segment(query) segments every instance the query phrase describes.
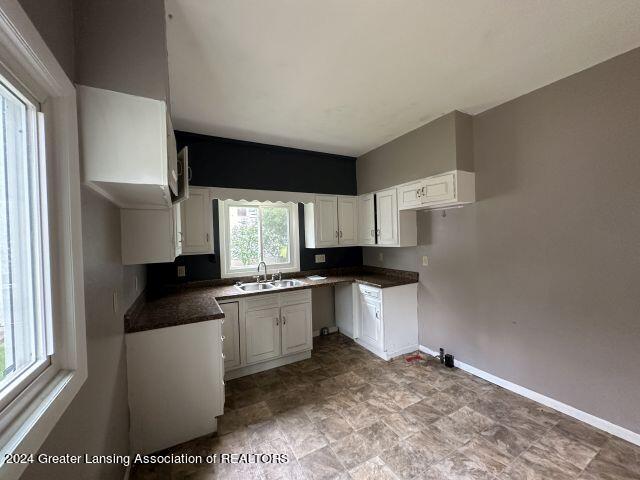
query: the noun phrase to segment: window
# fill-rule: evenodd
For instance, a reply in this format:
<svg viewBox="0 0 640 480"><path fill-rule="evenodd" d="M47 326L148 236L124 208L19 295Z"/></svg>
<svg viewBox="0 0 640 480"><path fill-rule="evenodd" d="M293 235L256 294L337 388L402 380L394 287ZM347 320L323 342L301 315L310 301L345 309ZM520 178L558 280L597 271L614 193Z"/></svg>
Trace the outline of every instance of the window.
<svg viewBox="0 0 640 480"><path fill-rule="evenodd" d="M49 330L43 279L48 274L45 270L42 258L41 217L41 177L38 158L37 111L36 103L10 83L6 78L0 76L0 311L0 405L6 404L20 392L24 378L39 374L40 367L48 365L45 333Z"/></svg>
<svg viewBox="0 0 640 480"><path fill-rule="evenodd" d="M7 462L7 454L17 455L37 452L87 378L80 187L76 93L74 87L16 0L0 1L0 453L0 478L18 479L28 463Z"/></svg>
<svg viewBox="0 0 640 480"><path fill-rule="evenodd" d="M221 237L222 274L226 277L245 276L256 273L259 263L264 261L272 272L278 271L286 272L299 271L298 233L298 216L296 204L276 204L272 203L220 201Z"/></svg>

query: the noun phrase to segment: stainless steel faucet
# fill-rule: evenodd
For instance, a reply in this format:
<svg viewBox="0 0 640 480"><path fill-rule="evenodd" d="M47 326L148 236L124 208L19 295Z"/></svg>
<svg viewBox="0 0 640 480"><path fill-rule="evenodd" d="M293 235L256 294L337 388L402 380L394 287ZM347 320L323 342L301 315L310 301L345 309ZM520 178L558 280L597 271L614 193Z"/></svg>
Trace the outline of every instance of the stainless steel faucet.
<svg viewBox="0 0 640 480"><path fill-rule="evenodd" d="M263 281L267 282L267 266L265 262L263 261L261 261L258 265L257 271L259 275L260 273L260 266L263 265L264 265L264 272ZM259 279L258 282L260 281Z"/></svg>

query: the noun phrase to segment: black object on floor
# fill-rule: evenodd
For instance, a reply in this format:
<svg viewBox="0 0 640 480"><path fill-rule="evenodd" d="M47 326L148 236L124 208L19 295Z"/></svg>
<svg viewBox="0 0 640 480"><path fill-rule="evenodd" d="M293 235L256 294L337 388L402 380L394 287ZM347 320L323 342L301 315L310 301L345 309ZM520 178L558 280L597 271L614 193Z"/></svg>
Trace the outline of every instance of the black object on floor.
<svg viewBox="0 0 640 480"><path fill-rule="evenodd" d="M443 364L445 363L445 358L444 360L445 354L444 348L441 348L439 349L440 353L440 357L439 355L440 361L440 363Z"/></svg>
<svg viewBox="0 0 640 480"><path fill-rule="evenodd" d="M446 367L453 368L454 366L454 356L450 354L446 354L445 356L445 360L444 362Z"/></svg>

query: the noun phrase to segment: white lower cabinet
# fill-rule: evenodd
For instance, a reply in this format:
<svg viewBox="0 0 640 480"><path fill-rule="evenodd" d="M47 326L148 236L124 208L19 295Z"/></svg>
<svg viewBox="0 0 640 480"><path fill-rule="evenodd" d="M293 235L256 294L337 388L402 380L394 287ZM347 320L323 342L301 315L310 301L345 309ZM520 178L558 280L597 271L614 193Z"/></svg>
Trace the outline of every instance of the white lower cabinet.
<svg viewBox="0 0 640 480"><path fill-rule="evenodd" d="M224 364L225 371L241 365L240 348L239 310L238 301L220 305L226 317L222 321L222 332Z"/></svg>
<svg viewBox="0 0 640 480"><path fill-rule="evenodd" d="M307 358L312 348L312 309L311 290L306 289L288 292L263 294L240 299L236 302L221 304L226 316L223 326L226 378L235 378ZM236 334L233 326L228 325L228 320L234 321L237 311L238 329ZM232 361L227 352L239 352L239 358Z"/></svg>
<svg viewBox="0 0 640 480"><path fill-rule="evenodd" d="M286 355L312 349L312 342L311 303L303 303L301 304L283 306L281 309L282 333L282 354Z"/></svg>
<svg viewBox="0 0 640 480"><path fill-rule="evenodd" d="M377 349L382 349L383 347L381 316L381 306L380 302L361 296L360 303L360 316L359 314L360 329L359 327L361 341L365 342Z"/></svg>
<svg viewBox="0 0 640 480"><path fill-rule="evenodd" d="M248 311L246 315L246 363L250 364L275 358L281 355L280 307L274 307L266 309L252 311Z"/></svg>
<svg viewBox="0 0 640 480"><path fill-rule="evenodd" d="M386 360L414 351L418 349L417 292L417 284L412 284L386 288L382 289L365 285L353 284L354 307L353 318L353 324L350 329L356 342L380 357ZM349 297L343 294L342 298L345 303L349 302ZM338 303L335 311L339 310Z"/></svg>
<svg viewBox="0 0 640 480"><path fill-rule="evenodd" d="M216 417L224 413L224 366L222 360L222 332L220 319L202 322L125 334L126 350L131 449L133 453L149 454L216 431L217 425Z"/></svg>

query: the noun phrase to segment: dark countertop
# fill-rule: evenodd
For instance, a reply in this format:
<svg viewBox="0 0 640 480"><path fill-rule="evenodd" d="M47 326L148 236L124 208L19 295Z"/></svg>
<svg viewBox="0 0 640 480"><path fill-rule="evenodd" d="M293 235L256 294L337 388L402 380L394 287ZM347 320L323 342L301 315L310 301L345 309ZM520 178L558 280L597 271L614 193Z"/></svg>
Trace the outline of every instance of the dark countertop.
<svg viewBox="0 0 640 480"><path fill-rule="evenodd" d="M125 315L125 333L131 333L224 318L224 314L219 306L218 301L305 289L322 287L345 283L358 283L380 288L386 288L416 283L418 282L418 273L376 268L365 272L328 272L324 274L316 272L307 272L286 277L301 281L303 285L256 292L243 292L225 280L198 283L178 287L168 288L161 292L150 293L138 299ZM326 275L326 279L315 281L305 278L311 274Z"/></svg>

